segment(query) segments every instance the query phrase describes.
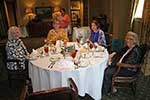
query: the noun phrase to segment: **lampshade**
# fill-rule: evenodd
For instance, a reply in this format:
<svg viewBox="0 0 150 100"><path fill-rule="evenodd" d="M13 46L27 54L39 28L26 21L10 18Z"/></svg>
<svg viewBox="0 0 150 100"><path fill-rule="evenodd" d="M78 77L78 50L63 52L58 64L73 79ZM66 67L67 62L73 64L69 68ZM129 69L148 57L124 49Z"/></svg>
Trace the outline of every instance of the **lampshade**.
<svg viewBox="0 0 150 100"><path fill-rule="evenodd" d="M25 11L26 14L32 13L33 12L31 8L26 8Z"/></svg>
<svg viewBox="0 0 150 100"><path fill-rule="evenodd" d="M25 15L23 19L24 19L24 23L26 24L30 21L35 18L36 14L34 12L33 14L32 8L26 8L25 11Z"/></svg>
<svg viewBox="0 0 150 100"><path fill-rule="evenodd" d="M57 12L60 11L60 7L59 6L55 6L53 10L53 12Z"/></svg>

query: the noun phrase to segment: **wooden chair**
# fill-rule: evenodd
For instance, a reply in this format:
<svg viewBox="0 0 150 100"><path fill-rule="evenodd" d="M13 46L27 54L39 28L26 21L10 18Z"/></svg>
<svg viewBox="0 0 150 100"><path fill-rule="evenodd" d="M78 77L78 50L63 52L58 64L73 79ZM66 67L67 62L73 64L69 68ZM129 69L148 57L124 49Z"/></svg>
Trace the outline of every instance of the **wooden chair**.
<svg viewBox="0 0 150 100"><path fill-rule="evenodd" d="M135 94L136 86L136 82L138 78L142 64L143 64L146 54L147 49L147 45L145 44L144 44L140 46L141 52L141 60L140 64L123 64L119 66L118 67L118 68L115 74L113 75L112 80L112 93L116 92L114 90L117 88L131 88L134 94ZM126 67L127 69L127 66L131 68L132 67L133 67L137 68L137 72L134 76L128 77L119 76L118 74L121 68L122 68Z"/></svg>
<svg viewBox="0 0 150 100"><path fill-rule="evenodd" d="M7 72L9 83L10 88L12 84L13 79L14 80L22 80L26 81L28 79L30 81L28 74L28 61L25 61L25 69L15 70L11 70L7 68L7 63L10 62L14 62L15 63L16 62L18 67L22 66L18 63L22 61L18 60L10 59L7 59L7 57L5 49L5 44L1 45L3 44L1 44L0 48L2 56L2 60L5 66Z"/></svg>
<svg viewBox="0 0 150 100"><path fill-rule="evenodd" d="M123 41L120 39L112 39L111 46L111 51L116 51L121 50L121 49L123 46Z"/></svg>
<svg viewBox="0 0 150 100"><path fill-rule="evenodd" d="M107 32L105 32L105 37L107 46L106 47L109 53L111 53L112 41L112 34L111 34Z"/></svg>
<svg viewBox="0 0 150 100"><path fill-rule="evenodd" d="M31 93L28 95L25 94L28 92L24 92L28 90L24 88L27 88L25 87L23 88L20 98L20 100L77 100L78 94L78 90L76 85L72 79L73 78L69 78L68 81L70 86L66 87L53 88L53 89L39 91Z"/></svg>

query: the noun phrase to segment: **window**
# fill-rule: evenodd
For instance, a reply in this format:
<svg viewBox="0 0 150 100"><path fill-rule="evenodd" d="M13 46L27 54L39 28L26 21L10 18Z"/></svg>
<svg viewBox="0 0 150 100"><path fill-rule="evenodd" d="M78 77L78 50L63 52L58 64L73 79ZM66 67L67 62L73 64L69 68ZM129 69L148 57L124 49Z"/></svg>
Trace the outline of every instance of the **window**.
<svg viewBox="0 0 150 100"><path fill-rule="evenodd" d="M136 11L134 18L142 18L143 9L144 5L144 1L146 0L139 0Z"/></svg>

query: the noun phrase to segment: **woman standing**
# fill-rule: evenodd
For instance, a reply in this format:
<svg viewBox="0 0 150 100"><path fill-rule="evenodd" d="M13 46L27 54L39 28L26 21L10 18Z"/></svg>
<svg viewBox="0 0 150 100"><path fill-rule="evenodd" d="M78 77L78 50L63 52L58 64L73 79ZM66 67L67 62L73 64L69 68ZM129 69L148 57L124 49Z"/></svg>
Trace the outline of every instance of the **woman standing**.
<svg viewBox="0 0 150 100"><path fill-rule="evenodd" d="M71 22L70 17L66 12L67 11L63 8L60 9L60 10L62 18L58 19L60 20L60 24L62 28L64 28L66 32L70 34L70 30L71 30L70 26Z"/></svg>

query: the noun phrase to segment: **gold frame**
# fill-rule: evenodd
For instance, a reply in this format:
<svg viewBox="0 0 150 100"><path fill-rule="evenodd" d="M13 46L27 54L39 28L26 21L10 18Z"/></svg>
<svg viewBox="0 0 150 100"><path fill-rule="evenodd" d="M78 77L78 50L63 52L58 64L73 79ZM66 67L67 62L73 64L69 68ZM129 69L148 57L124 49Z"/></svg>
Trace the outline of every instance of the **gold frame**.
<svg viewBox="0 0 150 100"><path fill-rule="evenodd" d="M35 7L35 12L37 15L41 15L42 17L42 19L52 18L52 7Z"/></svg>
<svg viewBox="0 0 150 100"><path fill-rule="evenodd" d="M80 17L80 11L78 10L73 10L72 12L71 10L71 15L72 21L73 21L77 20L77 15L79 19Z"/></svg>
<svg viewBox="0 0 150 100"><path fill-rule="evenodd" d="M74 0L76 1L71 1L71 9L76 10L80 10L80 1Z"/></svg>

